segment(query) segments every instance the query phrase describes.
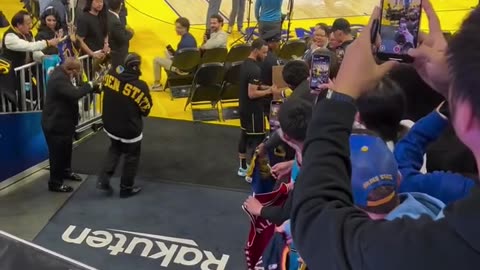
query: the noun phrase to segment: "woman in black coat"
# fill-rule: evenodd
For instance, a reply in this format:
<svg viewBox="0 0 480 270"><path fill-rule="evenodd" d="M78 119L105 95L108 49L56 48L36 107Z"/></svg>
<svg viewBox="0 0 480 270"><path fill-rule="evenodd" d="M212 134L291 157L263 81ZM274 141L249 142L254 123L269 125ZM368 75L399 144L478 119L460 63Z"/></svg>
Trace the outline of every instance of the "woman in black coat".
<svg viewBox="0 0 480 270"><path fill-rule="evenodd" d="M37 35L36 34L35 40L49 40L55 38L61 30L61 26L60 17L56 10L53 8L47 8L42 14L40 20L40 24ZM53 55L58 54L58 48L50 46L42 51L45 55Z"/></svg>

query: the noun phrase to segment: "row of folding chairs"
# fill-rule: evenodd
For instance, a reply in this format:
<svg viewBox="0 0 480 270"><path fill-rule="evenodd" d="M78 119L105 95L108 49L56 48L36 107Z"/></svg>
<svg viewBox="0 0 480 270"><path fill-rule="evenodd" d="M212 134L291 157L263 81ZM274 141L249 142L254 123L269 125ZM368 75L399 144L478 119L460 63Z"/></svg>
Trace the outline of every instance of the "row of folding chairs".
<svg viewBox="0 0 480 270"><path fill-rule="evenodd" d="M190 93L189 89L197 70L200 65L211 63L221 63L227 67L233 63L245 60L251 52L251 46L248 44L237 44L228 51L224 48L217 48L203 51L203 54L199 49L193 48L180 49L175 55L173 59L172 68L167 71L168 78L167 79L166 88L170 89L172 99L179 98L188 97ZM288 61L302 56L306 50L306 42L303 40L290 40L282 45L278 53L279 58ZM176 71L171 70L174 67Z"/></svg>
<svg viewBox="0 0 480 270"><path fill-rule="evenodd" d="M185 111L190 105L194 121L205 121L233 119L238 118L238 108L239 92L240 88L239 83L239 79L240 69L243 61L238 61L230 64L227 68L223 63L211 63L201 64L195 74L191 85L190 92L185 105L184 109Z"/></svg>

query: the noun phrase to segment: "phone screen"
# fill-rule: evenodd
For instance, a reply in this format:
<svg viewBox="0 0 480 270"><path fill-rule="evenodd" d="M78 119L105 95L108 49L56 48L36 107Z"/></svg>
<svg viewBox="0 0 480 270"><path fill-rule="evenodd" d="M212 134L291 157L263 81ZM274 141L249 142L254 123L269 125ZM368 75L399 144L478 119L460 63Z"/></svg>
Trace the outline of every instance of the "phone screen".
<svg viewBox="0 0 480 270"><path fill-rule="evenodd" d="M313 53L310 74L310 88L313 89L318 89L319 84L326 84L329 82L330 64L330 57L326 55L314 54Z"/></svg>
<svg viewBox="0 0 480 270"><path fill-rule="evenodd" d="M270 106L270 113L269 118L270 130L273 131L279 128L280 126L278 117L278 113L280 109L280 107L283 102L282 100L272 100Z"/></svg>
<svg viewBox="0 0 480 270"><path fill-rule="evenodd" d="M380 26L380 32L381 44L378 52L382 60L394 59L401 60L405 60L409 58L407 54L408 50L417 46L421 14L421 0L382 0L382 16Z"/></svg>

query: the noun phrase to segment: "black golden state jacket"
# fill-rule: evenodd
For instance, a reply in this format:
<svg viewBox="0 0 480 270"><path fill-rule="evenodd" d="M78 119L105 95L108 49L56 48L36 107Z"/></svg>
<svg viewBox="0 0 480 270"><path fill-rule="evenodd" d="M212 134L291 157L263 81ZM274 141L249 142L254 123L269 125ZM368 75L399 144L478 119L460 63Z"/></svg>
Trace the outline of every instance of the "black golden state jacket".
<svg viewBox="0 0 480 270"><path fill-rule="evenodd" d="M142 117L148 115L153 105L148 86L145 82L139 79L140 73L141 72L119 66L116 68L112 68L109 73L105 76L103 86L104 93L103 102L103 121L105 130L110 134L122 139L133 139L138 137L142 134L143 126L143 121Z"/></svg>

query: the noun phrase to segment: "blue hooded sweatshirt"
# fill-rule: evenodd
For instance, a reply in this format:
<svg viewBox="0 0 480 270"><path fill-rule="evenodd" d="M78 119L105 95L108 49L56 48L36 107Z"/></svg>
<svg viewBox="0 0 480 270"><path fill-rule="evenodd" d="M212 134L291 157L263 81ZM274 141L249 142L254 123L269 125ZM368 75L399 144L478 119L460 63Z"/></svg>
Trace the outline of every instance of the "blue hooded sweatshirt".
<svg viewBox="0 0 480 270"><path fill-rule="evenodd" d="M444 119L438 112L434 111L433 112L416 122L405 137L402 138L395 146L394 154L398 164L400 172L403 178L398 192L421 192L437 198L447 204L456 201L465 197L469 194L471 188L475 186L475 182L471 179L459 174L447 172L434 172L424 174L420 172L423 162L423 157L429 144L437 139L448 124L448 120Z"/></svg>
<svg viewBox="0 0 480 270"><path fill-rule="evenodd" d="M413 219L418 219L422 215L426 215L430 217L434 220L438 219L443 218L443 209L446 205L441 201L424 193L413 192L409 193L399 193L400 205L390 212L385 218L387 220L392 220L397 218L406 217L410 217Z"/></svg>

